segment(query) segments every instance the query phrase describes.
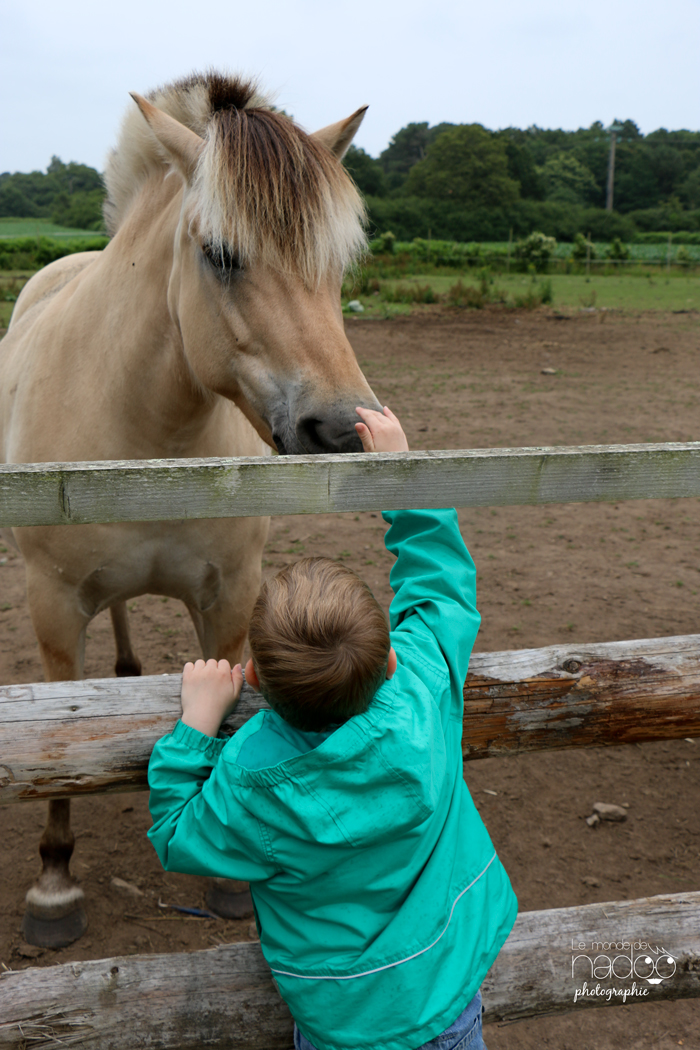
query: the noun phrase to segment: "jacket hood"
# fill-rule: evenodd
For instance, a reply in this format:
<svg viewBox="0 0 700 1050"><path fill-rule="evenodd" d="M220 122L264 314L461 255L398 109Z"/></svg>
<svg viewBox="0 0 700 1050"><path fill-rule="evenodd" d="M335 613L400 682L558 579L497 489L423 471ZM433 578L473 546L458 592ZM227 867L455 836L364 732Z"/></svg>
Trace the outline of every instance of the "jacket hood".
<svg viewBox="0 0 700 1050"><path fill-rule="evenodd" d="M382 685L366 712L345 722L315 749L272 766L252 770L239 765L236 759L244 743L263 729L263 713L252 718L227 745L223 754L238 795L247 787L245 803L252 815L279 834L325 845L362 848L379 845L418 828L435 812L446 771L445 745L438 714L428 690L414 680L411 684L411 704L402 703L402 683L409 671L400 668L392 679ZM396 764L396 756L401 755L401 767Z"/></svg>

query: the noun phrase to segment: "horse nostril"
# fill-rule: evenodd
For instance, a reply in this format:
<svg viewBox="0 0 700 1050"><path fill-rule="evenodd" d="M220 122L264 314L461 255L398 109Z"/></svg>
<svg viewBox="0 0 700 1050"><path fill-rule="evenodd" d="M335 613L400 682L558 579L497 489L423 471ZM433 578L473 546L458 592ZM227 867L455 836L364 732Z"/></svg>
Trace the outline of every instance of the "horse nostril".
<svg viewBox="0 0 700 1050"><path fill-rule="evenodd" d="M305 451L312 453L319 453L330 450L325 445L320 430L323 425L322 421L313 417L309 417L298 421L296 429L298 438Z"/></svg>
<svg viewBox="0 0 700 1050"><path fill-rule="evenodd" d="M314 454L325 453L341 453L362 451L362 446L354 427L354 421L350 427L341 420L325 420L309 416L298 421L296 427L297 437L305 452Z"/></svg>

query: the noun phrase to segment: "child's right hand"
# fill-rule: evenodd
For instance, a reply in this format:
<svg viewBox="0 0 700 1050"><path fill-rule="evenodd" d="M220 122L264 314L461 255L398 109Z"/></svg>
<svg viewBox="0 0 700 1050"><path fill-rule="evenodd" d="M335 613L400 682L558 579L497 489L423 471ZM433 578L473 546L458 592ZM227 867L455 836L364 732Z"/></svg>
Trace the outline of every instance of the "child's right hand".
<svg viewBox="0 0 700 1050"><path fill-rule="evenodd" d="M237 664L232 668L226 659L219 660L211 659L206 661L199 659L195 663L189 662L184 666L181 696L182 711L181 722L211 737L216 737L221 724L234 709L240 696L243 682L243 674L241 665Z"/></svg>
<svg viewBox="0 0 700 1050"><path fill-rule="evenodd" d="M355 408L357 413L363 421L355 424L355 428L362 443L364 452L384 452L405 451L409 450L408 442L398 419L386 405L382 412L360 407Z"/></svg>

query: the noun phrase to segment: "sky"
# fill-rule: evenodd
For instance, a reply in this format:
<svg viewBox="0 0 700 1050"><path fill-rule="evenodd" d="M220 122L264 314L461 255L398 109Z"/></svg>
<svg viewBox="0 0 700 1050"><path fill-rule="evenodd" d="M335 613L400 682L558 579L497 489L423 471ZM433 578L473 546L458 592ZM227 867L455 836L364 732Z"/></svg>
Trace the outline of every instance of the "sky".
<svg viewBox="0 0 700 1050"><path fill-rule="evenodd" d="M479 123L491 129L529 126L573 128L633 118L645 134L659 127L700 129L700 92L697 73L700 41L700 0L428 0L376 0L372 3L335 3L331 0L121 0L113 5L84 0L34 0L30 3L0 0L2 33L0 171L45 170L52 155L102 168L132 91L139 92L207 67L254 74L280 105L310 132L340 119L367 103L370 109L354 142L376 157L400 128L411 121Z"/></svg>

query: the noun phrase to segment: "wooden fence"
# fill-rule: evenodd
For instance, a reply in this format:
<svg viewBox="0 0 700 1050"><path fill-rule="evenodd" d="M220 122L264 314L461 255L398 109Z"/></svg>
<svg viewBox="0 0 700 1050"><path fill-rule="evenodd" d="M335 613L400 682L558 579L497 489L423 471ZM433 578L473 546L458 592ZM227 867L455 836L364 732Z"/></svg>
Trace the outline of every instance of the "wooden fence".
<svg viewBox="0 0 700 1050"><path fill-rule="evenodd" d="M41 525L380 509L385 507L474 506L700 496L700 443L648 445L191 461L0 466L0 526ZM276 991L258 944L239 944L186 954L116 958L0 974L0 1047L70 1047L130 1050L137 1044L177 1049L210 1045L239 1050L287 1050L291 1045L291 1017ZM700 636L682 637L473 655L465 688L464 757L468 760L533 750L606 745L700 735ZM700 996L700 892L522 914L484 984L485 1020L511 1020L595 1006L629 1003ZM155 740L170 728L179 711L179 676L0 686L0 803L145 788L148 756ZM605 930L617 939L660 946L674 965L657 984L588 977L597 994L573 1001L586 973L572 976L572 938L605 943ZM261 698L248 690L226 727L232 733L262 704Z"/></svg>

